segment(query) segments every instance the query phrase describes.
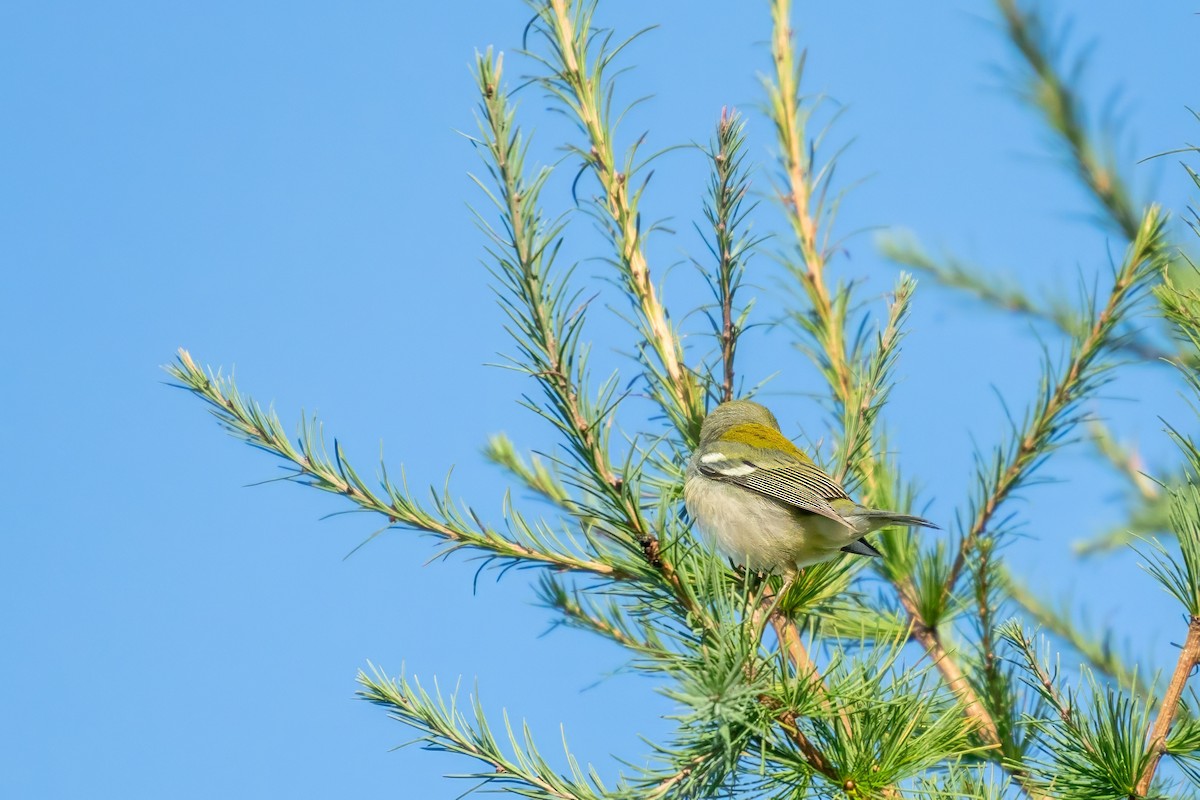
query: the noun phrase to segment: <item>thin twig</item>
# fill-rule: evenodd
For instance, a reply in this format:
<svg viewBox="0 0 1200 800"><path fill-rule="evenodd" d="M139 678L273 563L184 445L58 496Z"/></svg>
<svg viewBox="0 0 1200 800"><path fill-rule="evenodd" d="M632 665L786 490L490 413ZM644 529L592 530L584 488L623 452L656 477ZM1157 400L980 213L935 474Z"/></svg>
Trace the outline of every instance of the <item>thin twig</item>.
<svg viewBox="0 0 1200 800"><path fill-rule="evenodd" d="M923 646L951 690L964 705L964 712L967 717L977 723L979 735L991 746L998 749L1002 747L999 728L958 664L947 652L937 630L919 623L919 611L909 595L902 592L899 597L913 620L912 637ZM1028 770L1021 766L1004 763L1003 767L1012 777L1017 787L1032 800L1047 800L1047 796L1031 781Z"/></svg>
<svg viewBox="0 0 1200 800"><path fill-rule="evenodd" d="M569 0L550 0L537 9L557 61L553 78L545 82L578 119L591 144L584 160L604 189L604 207L612 225L612 233L625 286L634 298L644 325L644 332L666 377L664 387L673 401L665 409L685 435L695 435L703 414L703 398L693 374L685 368L680 342L656 291L644 252L637 201L641 191L630 193L628 184L632 176L617 169L601 71L607 59L601 57L589 61L590 13L586 6L576 6L578 20ZM648 562L656 568L681 598L686 597L672 564L663 558L658 538L641 523L637 500L628 492L622 493L630 515L636 522L634 533Z"/></svg>
<svg viewBox="0 0 1200 800"><path fill-rule="evenodd" d="M700 765L711 757L706 753L697 756L688 761L684 766L675 773L660 781L651 788L645 796L646 800L657 800L666 796L671 789L692 775Z"/></svg>
<svg viewBox="0 0 1200 800"><path fill-rule="evenodd" d="M776 712L776 720L785 734L797 747L809 765L819 773L832 780L836 780L840 777L831 763L811 741L797 724L797 716L792 710L779 708L778 702L767 696L759 697L760 702L768 708Z"/></svg>
<svg viewBox="0 0 1200 800"><path fill-rule="evenodd" d="M598 428L584 411L578 387L569 365L573 360L573 354L564 352L564 343L552 304L545 301L547 290L546 272L540 263L547 249L542 237L542 220L519 164L512 159L522 153L520 130L512 125L512 113L508 94L503 87L503 60L480 61L480 80L488 153L495 167L495 180L502 199L501 210L511 233L503 243L510 249L519 296L541 351L536 354L535 375L556 399L570 436L594 473L614 494L621 491L622 479L614 469L598 434Z"/></svg>
<svg viewBox="0 0 1200 800"><path fill-rule="evenodd" d="M1157 500L1160 496L1161 490L1159 484L1146 474L1146 466L1136 447L1123 447L1115 438L1111 430L1101 420L1094 420L1088 425L1091 439L1097 450L1117 471L1125 477L1143 501L1149 502ZM1164 354L1162 363L1174 366Z"/></svg>
<svg viewBox="0 0 1200 800"><path fill-rule="evenodd" d="M797 676L818 698L824 710L828 713L832 712L834 702L817 665L812 659L799 634L796 624L784 616L778 608L777 597L768 593L752 615L752 623L756 630L762 630L762 616L766 613L775 632L781 648L796 670ZM798 729L795 713L787 712L776 717L781 727L805 757L811 767L831 779L840 779L827 759L813 743ZM854 735L848 709L839 702L837 710L838 718L844 735L849 738ZM900 797L899 790L893 786L887 786L880 789L880 796L887 798Z"/></svg>
<svg viewBox="0 0 1200 800"><path fill-rule="evenodd" d="M946 288L960 292L998 310L1036 320L1044 321L1066 336L1075 337L1080 335L1084 324L1072 310L1055 298L1035 300L1020 287L1007 285L990 277L981 268L966 264L952 256L944 256L939 260L923 251L915 243L885 238L880 245L881 254L897 264L929 277ZM1168 359L1180 357L1157 345L1142 330L1129 330L1113 343L1113 349L1148 364L1168 366Z"/></svg>
<svg viewBox="0 0 1200 800"><path fill-rule="evenodd" d="M359 697L389 710L391 716L425 732L421 738L437 749L468 756L489 766L494 772L474 775L486 784L511 787L524 784L537 791L537 796L562 800L596 800L597 796L585 783L549 772L539 772L540 759L529 757L536 752L527 731L523 742L517 740L509 727L509 744L514 754L513 758L506 757L491 732L486 726L476 703L476 717L480 723L476 728L468 728L465 717L457 709L456 699L452 697L448 708L445 699L439 692L432 697L415 681L410 684L406 678L392 679L375 670L371 676L360 670L358 679L361 689L356 693Z"/></svg>
<svg viewBox="0 0 1200 800"><path fill-rule="evenodd" d="M1011 599L1028 612L1039 625L1065 642L1098 671L1109 676L1122 686L1129 687L1133 695L1144 696L1154 688L1146 685L1143 678L1139 676L1137 670L1127 667L1105 643L1092 640L1071 621L1066 613L1057 611L1039 597L1028 587L1006 572L1001 572L1001 578L1006 592Z"/></svg>
<svg viewBox="0 0 1200 800"><path fill-rule="evenodd" d="M750 243L738 239L738 228L744 216L740 207L749 187L749 180L741 165L744 138L742 121L736 113L723 108L717 130L715 152L710 153L713 172L709 203L704 210L713 227L713 251L716 257L716 293L721 315L718 339L720 345L722 369L721 400L733 400L735 388L734 360L741 327L734 314L735 296L739 287L745 253Z"/></svg>
<svg viewBox="0 0 1200 800"><path fill-rule="evenodd" d="M816 665L811 659L794 625L781 614L778 608L778 596L768 591L751 614L750 623L759 637L765 629L765 621L769 621L775 631L781 648L796 669L798 679L818 696L823 707L828 711L833 707L827 689ZM839 780L837 772L817 746L812 743L797 724L797 715L789 709L782 709L776 700L765 695L758 698L761 703L776 713L776 722L801 753L812 768L831 780ZM840 708L839 713L846 737L852 735L849 719L845 708Z"/></svg>

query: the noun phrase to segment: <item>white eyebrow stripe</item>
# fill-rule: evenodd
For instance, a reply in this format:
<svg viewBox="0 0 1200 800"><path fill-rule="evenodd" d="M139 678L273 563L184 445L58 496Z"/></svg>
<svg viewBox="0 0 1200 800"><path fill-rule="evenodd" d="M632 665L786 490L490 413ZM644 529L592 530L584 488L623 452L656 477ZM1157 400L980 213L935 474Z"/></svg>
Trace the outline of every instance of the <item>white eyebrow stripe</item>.
<svg viewBox="0 0 1200 800"><path fill-rule="evenodd" d="M744 463L732 464L723 468L717 468L721 475L733 477L738 477L748 475L757 471L758 468L752 465Z"/></svg>
<svg viewBox="0 0 1200 800"><path fill-rule="evenodd" d="M703 463L713 463L727 460L726 456L722 453L718 452L712 452L702 456L700 460Z"/></svg>

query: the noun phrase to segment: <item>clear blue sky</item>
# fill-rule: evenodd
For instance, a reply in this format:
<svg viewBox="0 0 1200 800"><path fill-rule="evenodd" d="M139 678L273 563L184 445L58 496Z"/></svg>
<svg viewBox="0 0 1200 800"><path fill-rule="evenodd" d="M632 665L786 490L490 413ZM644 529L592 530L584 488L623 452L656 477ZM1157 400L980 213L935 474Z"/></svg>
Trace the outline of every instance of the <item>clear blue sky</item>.
<svg viewBox="0 0 1200 800"><path fill-rule="evenodd" d="M204 362L236 368L242 387L295 423L302 409L318 414L368 474L382 439L392 468L403 462L412 485L439 484L454 464L454 492L497 520L505 482L477 454L487 435L503 429L526 446L546 446L547 431L514 401L528 387L516 375L483 365L507 349L467 204L482 200L465 175L479 164L458 130L471 130L474 99L468 65L476 48L518 49L529 12L520 1L443 4L8 2L0 9L0 229L4 312L0 317L4 558L0 558L0 797L456 797L468 786L439 777L474 765L414 748L390 752L413 733L353 697L355 670L368 661L481 693L488 710L526 718L548 752L556 752L560 721L579 757L614 773L610 753L637 760L670 709L648 681L621 673L622 653L583 634L547 630L554 617L534 605L527 572L472 584L475 564L460 558L425 566L433 541L396 531L342 560L379 522L358 515L318 519L345 508L333 498L285 484L243 488L277 473L271 459L224 436L195 399L164 386L160 367L183 345ZM1047 152L1042 127L1003 87L996 70L1010 61L985 3L798 3L796 28L811 57L807 85L847 106L833 138L854 142L838 170L841 186L866 178L845 200L841 232L895 225L1034 286L1071 288L1106 271L1111 243L1086 218L1092 207ZM1040 348L1025 322L996 318L927 282L919 291L891 414L904 472L919 479L928 515L948 526L970 480L972 438L987 447L1002 435L1005 414L991 387L1020 410L1033 391ZM757 111L769 24L765 3L608 2L600 18L626 31L662 24L627 52L623 96L655 95L632 115L625 132L651 131L651 147L706 140L723 104L750 114L754 159L769 164L768 127ZM1078 564L1068 544L1103 527L1120 506L1120 485L1071 449L1044 472L1065 482L1029 491L1015 508L1028 522L1010 557L1051 597L1075 591L1096 620L1113 619L1133 646L1165 658L1183 630L1176 611L1127 554ZM1086 84L1101 101L1120 89L1131 161L1196 140L1197 16L1180 4L1076 3L1073 41L1095 43ZM686 257L704 252L691 228L705 176L702 158L686 149L664 157L648 195L648 217L673 217L677 234L653 240L651 259L680 315L698 295ZM1111 389L1103 410L1159 464L1171 455L1157 416L1196 429L1165 370L1141 367ZM779 372L766 397L792 432L822 438L822 414L810 398L812 372L777 332L748 337L743 365L749 382ZM1188 201L1186 178L1170 158L1130 168L1142 192L1179 211ZM866 280L865 297L894 280L867 232L850 239L838 274ZM592 330L601 363L626 366L613 347L629 339L614 317L598 312ZM530 91L523 107L548 148L565 129ZM770 288L778 273L767 256L754 261L755 281ZM594 285L606 267L589 261L578 274Z"/></svg>

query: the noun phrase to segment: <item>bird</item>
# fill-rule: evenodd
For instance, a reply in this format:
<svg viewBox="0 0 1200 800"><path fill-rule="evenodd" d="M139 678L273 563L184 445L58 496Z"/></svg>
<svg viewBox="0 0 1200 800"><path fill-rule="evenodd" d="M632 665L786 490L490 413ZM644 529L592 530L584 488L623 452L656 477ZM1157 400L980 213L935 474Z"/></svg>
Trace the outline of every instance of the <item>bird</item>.
<svg viewBox="0 0 1200 800"><path fill-rule="evenodd" d="M877 557L882 554L863 537L887 526L916 526L937 529L936 525L920 517L889 510L873 509L855 502L841 486L780 432L780 426L771 411L754 401L741 399L722 402L703 419L699 441L688 462L684 487L684 501L689 517L718 549L735 562L754 572L793 575L806 566L830 560L842 552Z"/></svg>

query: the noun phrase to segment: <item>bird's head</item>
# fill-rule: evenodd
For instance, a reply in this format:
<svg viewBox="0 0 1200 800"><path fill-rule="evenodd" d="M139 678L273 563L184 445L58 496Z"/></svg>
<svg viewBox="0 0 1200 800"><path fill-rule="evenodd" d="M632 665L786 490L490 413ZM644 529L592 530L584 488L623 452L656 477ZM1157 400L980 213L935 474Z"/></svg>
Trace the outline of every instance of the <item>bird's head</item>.
<svg viewBox="0 0 1200 800"><path fill-rule="evenodd" d="M776 431L781 428L774 415L765 407L750 400L732 400L720 404L707 415L702 424L700 438L700 445L709 444L718 440L728 431L736 426L747 424L765 425Z"/></svg>

